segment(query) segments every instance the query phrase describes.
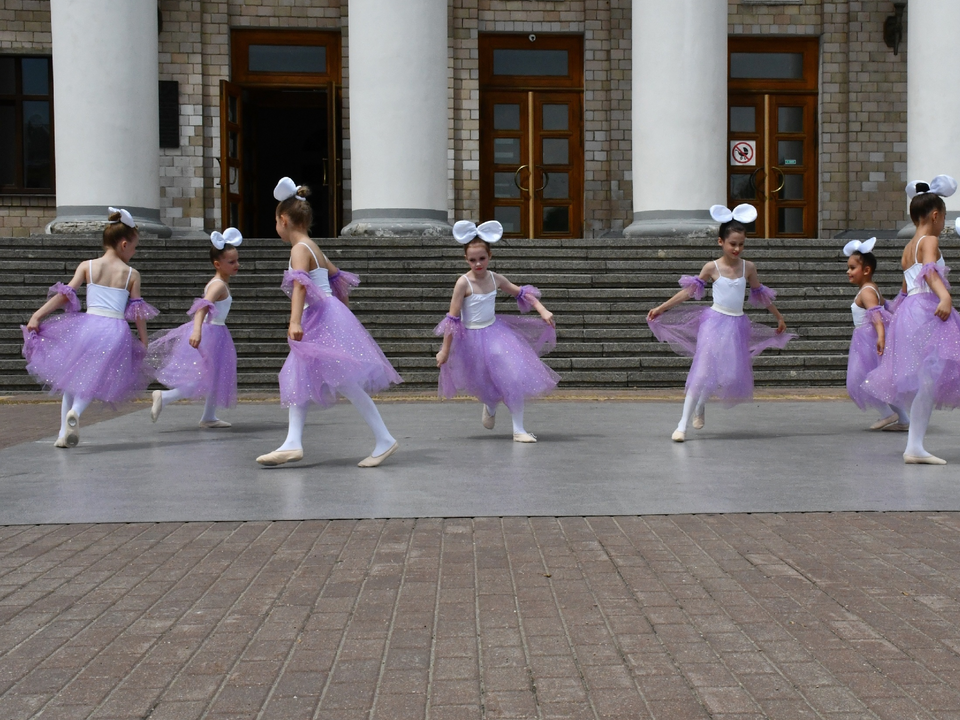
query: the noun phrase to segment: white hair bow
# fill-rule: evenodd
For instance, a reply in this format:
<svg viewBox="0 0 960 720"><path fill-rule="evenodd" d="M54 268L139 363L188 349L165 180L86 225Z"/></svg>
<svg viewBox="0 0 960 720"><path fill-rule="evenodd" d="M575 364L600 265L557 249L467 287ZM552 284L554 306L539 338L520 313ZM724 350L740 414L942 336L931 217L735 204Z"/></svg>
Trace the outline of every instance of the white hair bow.
<svg viewBox="0 0 960 720"><path fill-rule="evenodd" d="M737 206L732 210L722 205L713 205L710 209L710 214L713 219L721 224L735 220L744 224L748 224L756 220L758 214L756 208L749 204L745 203Z"/></svg>
<svg viewBox="0 0 960 720"><path fill-rule="evenodd" d="M222 234L216 230L210 235L210 239L213 246L218 250L222 250L225 245L238 246L242 243L243 238L239 230L229 226Z"/></svg>
<svg viewBox="0 0 960 720"><path fill-rule="evenodd" d="M120 220L107 221L111 223L121 222L125 225L131 228L135 228L136 224L131 214L125 209L119 208L108 207L109 214L120 213Z"/></svg>
<svg viewBox="0 0 960 720"><path fill-rule="evenodd" d="M297 196L298 187L294 181L288 177L283 177L278 183L274 190L274 196L277 201L282 202L291 197L296 196L301 200L305 200L305 198L301 196Z"/></svg>
<svg viewBox="0 0 960 720"><path fill-rule="evenodd" d="M932 193L942 197L950 197L957 191L958 185L955 179L947 175L938 175L933 180L928 183L921 181L914 181L909 183L906 187L906 192L908 200L912 200L915 196L926 193Z"/></svg>
<svg viewBox="0 0 960 720"><path fill-rule="evenodd" d="M453 235L457 242L461 244L467 244L476 237L479 237L486 242L492 244L497 242L502 238L503 232L503 228L500 222L494 220L485 222L478 226L471 221L461 220L456 223L453 227Z"/></svg>
<svg viewBox="0 0 960 720"><path fill-rule="evenodd" d="M955 225L956 231L959 236L960 234L960 218L959 216L956 220Z"/></svg>
<svg viewBox="0 0 960 720"><path fill-rule="evenodd" d="M852 240L843 247L843 252L845 256L850 257L856 252L865 253L871 253L876 243L877 237L873 237L865 241Z"/></svg>

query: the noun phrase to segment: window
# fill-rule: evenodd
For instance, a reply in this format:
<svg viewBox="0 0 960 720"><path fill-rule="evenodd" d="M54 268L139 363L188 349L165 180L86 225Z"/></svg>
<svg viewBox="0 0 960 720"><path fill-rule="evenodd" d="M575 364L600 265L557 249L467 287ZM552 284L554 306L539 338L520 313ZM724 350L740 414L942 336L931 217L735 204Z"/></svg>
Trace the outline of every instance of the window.
<svg viewBox="0 0 960 720"><path fill-rule="evenodd" d="M54 191L52 87L51 58L39 56L0 56L0 193L50 193Z"/></svg>

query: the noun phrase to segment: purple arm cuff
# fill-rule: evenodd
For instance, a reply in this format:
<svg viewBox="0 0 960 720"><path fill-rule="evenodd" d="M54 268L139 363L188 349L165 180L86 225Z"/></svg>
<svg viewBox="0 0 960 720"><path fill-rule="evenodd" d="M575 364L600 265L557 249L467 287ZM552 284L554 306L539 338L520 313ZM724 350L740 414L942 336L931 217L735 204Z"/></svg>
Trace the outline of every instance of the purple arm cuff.
<svg viewBox="0 0 960 720"><path fill-rule="evenodd" d="M141 298L137 298L129 301L125 309L124 318L129 321L148 320L155 318L161 313L154 307Z"/></svg>
<svg viewBox="0 0 960 720"><path fill-rule="evenodd" d="M333 295L342 302L346 303L349 295L353 288L359 286L360 282L359 277L355 274L341 270L339 270L328 278Z"/></svg>
<svg viewBox="0 0 960 720"><path fill-rule="evenodd" d="M444 318L434 329L434 334L438 336L445 336L450 335L457 336L464 330L460 318L447 314Z"/></svg>
<svg viewBox="0 0 960 720"><path fill-rule="evenodd" d="M700 300L703 298L705 290L705 282L697 276L683 275L679 281L679 285L690 292L691 297L696 300Z"/></svg>
<svg viewBox="0 0 960 720"><path fill-rule="evenodd" d="M876 317L879 316L884 325L886 325L891 321L893 316L890 311L888 311L886 307L878 305L867 310L866 315L866 321L873 323Z"/></svg>
<svg viewBox="0 0 960 720"><path fill-rule="evenodd" d="M906 293L901 290L894 299L885 301L884 308L891 314L895 313L903 300L907 297Z"/></svg>
<svg viewBox="0 0 960 720"><path fill-rule="evenodd" d="M206 308L210 317L212 318L216 318L217 314L216 308L214 303L203 298L197 298L190 307L186 314L192 316L202 308Z"/></svg>
<svg viewBox="0 0 960 720"><path fill-rule="evenodd" d="M80 303L75 291L71 286L59 282L49 288L47 297L50 298L55 295L62 295L66 298L67 302L64 308L65 312L74 313L80 311Z"/></svg>
<svg viewBox="0 0 960 720"><path fill-rule="evenodd" d="M950 268L945 266L943 268L936 263L925 263L922 268L919 276L925 280L933 274L939 275L945 286L949 290L951 286L947 278Z"/></svg>
<svg viewBox="0 0 960 720"><path fill-rule="evenodd" d="M534 309L533 300L539 300L541 296L539 289L531 285L525 285L520 288L520 291L516 298L520 312L523 313L529 312Z"/></svg>
<svg viewBox="0 0 960 720"><path fill-rule="evenodd" d="M761 284L757 287L751 289L749 297L749 303L755 307L768 307L772 304L776 297L777 293L773 290Z"/></svg>
<svg viewBox="0 0 960 720"><path fill-rule="evenodd" d="M307 272L300 270L296 270L288 269L284 274L281 289L290 297L292 297L293 287L296 282L305 288L306 292L305 302L310 305L316 305L321 303L328 297L325 293L315 285Z"/></svg>

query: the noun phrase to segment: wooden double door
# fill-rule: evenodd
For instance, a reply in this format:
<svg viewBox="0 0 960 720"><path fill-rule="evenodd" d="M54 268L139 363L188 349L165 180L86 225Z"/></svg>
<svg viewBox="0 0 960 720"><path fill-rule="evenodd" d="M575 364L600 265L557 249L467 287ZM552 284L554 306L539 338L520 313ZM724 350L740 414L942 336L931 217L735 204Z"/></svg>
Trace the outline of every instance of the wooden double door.
<svg viewBox="0 0 960 720"><path fill-rule="evenodd" d="M527 238L573 238L583 236L584 157L583 138L582 39L578 36L491 35L481 37L480 178L480 219L496 219L504 226L504 237Z"/></svg>

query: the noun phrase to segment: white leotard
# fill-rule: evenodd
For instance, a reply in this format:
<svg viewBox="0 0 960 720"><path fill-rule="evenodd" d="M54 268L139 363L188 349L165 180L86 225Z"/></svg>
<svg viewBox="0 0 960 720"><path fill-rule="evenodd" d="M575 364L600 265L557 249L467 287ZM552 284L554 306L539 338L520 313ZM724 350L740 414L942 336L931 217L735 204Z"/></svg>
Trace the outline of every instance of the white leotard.
<svg viewBox="0 0 960 720"><path fill-rule="evenodd" d="M495 320L495 301L497 289L494 274L489 273L494 282L494 287L492 291L485 293L478 293L468 277L464 275L470 287L472 294L464 297L461 308L461 322L466 329L479 329L487 327L493 324Z"/></svg>
<svg viewBox="0 0 960 720"><path fill-rule="evenodd" d="M713 281L712 288L713 305L712 309L723 314L731 316L738 316L743 315L744 298L746 285L745 272L745 261L742 262L741 276L735 279L726 278L720 272L719 265L714 261L719 277Z"/></svg>
<svg viewBox="0 0 960 720"><path fill-rule="evenodd" d="M851 306L851 311L854 327L859 328L865 323L867 314L867 309L856 304L856 300L859 296L863 288L860 289ZM873 292L877 295L878 302L880 302L880 296L878 291L871 286L864 286L874 291Z"/></svg>
<svg viewBox="0 0 960 720"><path fill-rule="evenodd" d="M86 312L90 314L114 318L123 319L125 311L129 298L129 293L127 289L132 273L132 266L129 270L124 286L120 288L99 285L93 282L93 267L91 259L88 266L90 279L87 284L86 295Z"/></svg>
<svg viewBox="0 0 960 720"><path fill-rule="evenodd" d="M913 295L923 293L932 293L932 290L925 281L919 279L923 264L918 261L918 255L919 245L926 236L922 236L918 241L915 250L915 261L912 266L903 271L907 286L907 295ZM936 263L939 267L945 267L945 263L941 254Z"/></svg>
<svg viewBox="0 0 960 720"><path fill-rule="evenodd" d="M227 289L228 295L225 299L213 302L216 312L216 318L214 318L208 313L205 318L205 322L214 325L226 325L226 321L229 314L232 303L232 295L229 294L229 287L224 281L219 278L213 278L207 285L204 290L204 295L206 295L212 282L220 282L224 284Z"/></svg>
<svg viewBox="0 0 960 720"><path fill-rule="evenodd" d="M322 290L329 296L333 295L329 281L329 274L325 266L318 261L317 257L308 244L306 247L313 257L318 267L308 273L313 283ZM306 308L310 305L305 302L303 307ZM288 267L292 268L288 263Z"/></svg>

